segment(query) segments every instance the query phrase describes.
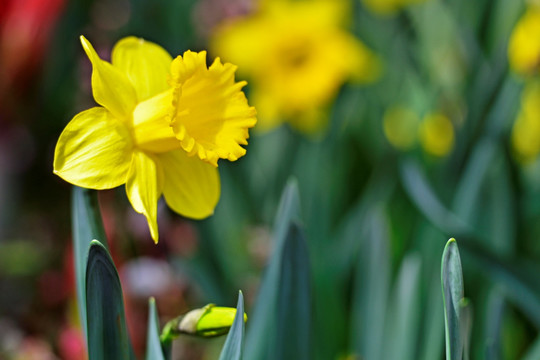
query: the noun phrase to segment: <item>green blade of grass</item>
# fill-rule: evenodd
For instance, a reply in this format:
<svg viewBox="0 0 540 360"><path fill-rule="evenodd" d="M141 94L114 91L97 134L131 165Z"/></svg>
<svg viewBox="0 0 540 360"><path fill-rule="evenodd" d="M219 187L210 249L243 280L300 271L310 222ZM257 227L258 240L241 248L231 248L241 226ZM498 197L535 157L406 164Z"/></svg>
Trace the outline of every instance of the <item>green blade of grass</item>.
<svg viewBox="0 0 540 360"><path fill-rule="evenodd" d="M93 240L90 245L86 275L86 301L88 336L88 348L89 360L124 360L134 359L133 351L127 330L126 324L122 291L117 271L107 249L98 240Z"/></svg>
<svg viewBox="0 0 540 360"><path fill-rule="evenodd" d="M219 360L240 360L243 358L244 338L245 327L244 320L244 304L243 295L241 291L239 293L237 305L235 318L220 355Z"/></svg>
<svg viewBox="0 0 540 360"><path fill-rule="evenodd" d="M82 328L86 338L87 331L86 288L86 276L88 249L92 240L97 239L107 248L107 244L98 202L96 191L73 186L72 194L72 222L73 244L77 297L77 299Z"/></svg>
<svg viewBox="0 0 540 360"><path fill-rule="evenodd" d="M441 277L443 298L443 302L445 311L446 357L449 360L458 360L462 359L463 353L463 340L461 335L460 324L461 303L464 296L461 262L456 241L453 238L448 241L443 253L441 267Z"/></svg>

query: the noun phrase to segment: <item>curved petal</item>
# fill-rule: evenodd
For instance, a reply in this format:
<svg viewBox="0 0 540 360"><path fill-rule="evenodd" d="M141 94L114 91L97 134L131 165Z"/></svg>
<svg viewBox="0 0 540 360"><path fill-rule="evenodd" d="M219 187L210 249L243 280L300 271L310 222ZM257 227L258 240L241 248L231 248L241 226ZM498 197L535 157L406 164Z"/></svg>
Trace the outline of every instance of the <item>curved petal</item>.
<svg viewBox="0 0 540 360"><path fill-rule="evenodd" d="M169 88L168 79L172 57L163 48L156 44L132 36L123 39L118 42L113 49L112 54L112 63L114 67L120 69L129 79L133 85L137 94L138 101L141 102Z"/></svg>
<svg viewBox="0 0 540 360"><path fill-rule="evenodd" d="M54 173L74 185L94 189L106 189L113 188L125 183L126 177L131 161L132 144L129 132L123 123L114 118L106 109L99 107L94 107L75 116L62 132L56 146L54 158Z"/></svg>
<svg viewBox="0 0 540 360"><path fill-rule="evenodd" d="M136 104L137 100L135 91L127 76L107 62L100 59L90 42L82 35L80 39L83 47L93 67L92 76L92 88L95 101L104 107L119 119L125 119L129 118Z"/></svg>
<svg viewBox="0 0 540 360"><path fill-rule="evenodd" d="M222 64L218 57L210 67L206 69L205 52L195 53L188 51L181 57L176 57L171 66L172 80L175 91L173 98L173 109L171 125L184 150L191 154L197 154L199 158L216 166L218 158L224 158L234 161L244 155L246 151L241 145L247 145L248 129L254 126L256 122L256 112L254 108L249 106L246 98L241 89L247 82L235 82L234 75L237 67L229 63Z"/></svg>
<svg viewBox="0 0 540 360"><path fill-rule="evenodd" d="M158 155L163 168L165 178L164 183L163 194L168 205L172 209L183 216L195 219L201 219L212 215L219 199L220 193L220 182L218 169L194 156L190 156L183 150L181 149Z"/></svg>
<svg viewBox="0 0 540 360"><path fill-rule="evenodd" d="M133 153L131 165L127 178L126 185L126 192L129 200L135 210L145 216L147 220L151 236L157 244L159 236L157 222L157 203L162 192L163 177L161 167L153 158L141 151L137 151Z"/></svg>

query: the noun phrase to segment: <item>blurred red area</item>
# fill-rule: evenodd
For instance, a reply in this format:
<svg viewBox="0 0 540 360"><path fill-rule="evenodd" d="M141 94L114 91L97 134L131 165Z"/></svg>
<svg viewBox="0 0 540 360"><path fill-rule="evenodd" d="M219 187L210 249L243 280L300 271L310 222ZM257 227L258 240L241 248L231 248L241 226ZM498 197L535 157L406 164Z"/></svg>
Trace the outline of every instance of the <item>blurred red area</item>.
<svg viewBox="0 0 540 360"><path fill-rule="evenodd" d="M65 0L2 0L0 6L0 101L5 100L7 94L12 91L22 91L41 64L44 53L55 25L65 6Z"/></svg>

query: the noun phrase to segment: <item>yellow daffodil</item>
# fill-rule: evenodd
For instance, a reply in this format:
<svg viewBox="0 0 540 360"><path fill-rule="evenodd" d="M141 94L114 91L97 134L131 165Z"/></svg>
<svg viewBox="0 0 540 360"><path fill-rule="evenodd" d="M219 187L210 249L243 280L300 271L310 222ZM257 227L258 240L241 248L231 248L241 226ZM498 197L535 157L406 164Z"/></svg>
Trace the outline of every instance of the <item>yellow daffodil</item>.
<svg viewBox="0 0 540 360"><path fill-rule="evenodd" d="M404 7L418 3L426 2L428 0L362 0L363 4L371 11L379 15L391 15L395 13Z"/></svg>
<svg viewBox="0 0 540 360"><path fill-rule="evenodd" d="M525 162L528 162L535 159L540 152L540 83L536 82L529 82L524 89L521 99L521 108L516 119L513 127L511 139L514 150L519 159Z"/></svg>
<svg viewBox="0 0 540 360"><path fill-rule="evenodd" d="M279 125L286 119L296 128L308 133L315 132L323 128L326 122L324 109L335 97L341 85L350 79L362 83L373 81L378 77L380 70L379 64L370 50L343 27L348 11L345 1L337 0L269 0L262 1L257 12L245 17L235 19L217 28L211 41L211 47L226 60L234 62L244 74L252 79L251 97L258 111L259 121L256 130L269 130Z"/></svg>
<svg viewBox="0 0 540 360"><path fill-rule="evenodd" d="M532 74L537 72L540 64L540 6L529 6L526 11L515 26L510 38L508 49L509 62L512 69L516 72L522 75Z"/></svg>
<svg viewBox="0 0 540 360"><path fill-rule="evenodd" d="M218 57L210 67L206 67L206 53L188 51L174 59L162 48L156 44L133 37L124 38L114 46L111 63L101 60L89 41L81 37L82 45L92 64L92 87L94 99L100 106L83 111L75 116L61 134L55 149L54 173L74 185L94 189L109 189L125 184L128 198L135 210L147 218L151 236L157 242L158 238L157 217L157 203L162 194L170 208L181 215L196 219L204 218L212 214L220 196L220 184L216 161L221 158L233 161L244 155L248 136L248 128L253 127L256 121L254 108L249 106L241 88L247 83L234 81L235 66L228 63L222 64Z"/></svg>

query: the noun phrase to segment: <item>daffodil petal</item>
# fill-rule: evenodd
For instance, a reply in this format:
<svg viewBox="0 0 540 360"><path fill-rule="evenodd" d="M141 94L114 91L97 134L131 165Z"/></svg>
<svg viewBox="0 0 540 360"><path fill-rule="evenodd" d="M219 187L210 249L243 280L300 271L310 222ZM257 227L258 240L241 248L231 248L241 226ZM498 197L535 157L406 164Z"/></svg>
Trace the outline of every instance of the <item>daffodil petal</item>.
<svg viewBox="0 0 540 360"><path fill-rule="evenodd" d="M237 67L229 63L222 64L218 57L210 67L206 68L206 52L196 53L188 51L181 57L177 57L171 65L172 81L175 91L173 98L172 127L184 150L193 155L196 154L199 158L216 166L218 158L225 158L233 162L244 155L246 151L241 145L247 145L248 129L254 126L256 122L256 110L248 105L246 97L241 90L246 82L235 82L234 75Z"/></svg>
<svg viewBox="0 0 540 360"><path fill-rule="evenodd" d="M112 63L114 67L120 69L124 73L134 86L139 102L143 101L170 88L166 79L168 79L172 57L161 46L143 39L131 36L123 39L118 42L113 49L112 54Z"/></svg>
<svg viewBox="0 0 540 360"><path fill-rule="evenodd" d="M92 76L92 88L95 101L107 109L116 117L123 120L129 118L136 104L137 100L135 90L126 75L117 69L111 64L105 61L101 60L91 44L83 35L80 39L83 47L93 67Z"/></svg>
<svg viewBox="0 0 540 360"><path fill-rule="evenodd" d="M159 155L160 162L163 166L165 177L163 192L164 197L169 207L178 213L184 216L195 219L201 219L212 215L219 199L220 193L220 182L218 170L213 166L205 162L194 156L189 156L184 150L180 149Z"/></svg>
<svg viewBox="0 0 540 360"><path fill-rule="evenodd" d="M152 157L145 153L137 150L133 155L126 183L126 192L129 200L136 211L144 215L147 220L151 236L157 244L159 236L157 222L157 203L162 192L163 177L162 170L159 163L155 161Z"/></svg>
<svg viewBox="0 0 540 360"><path fill-rule="evenodd" d="M56 146L54 158L54 173L74 185L94 189L107 189L117 187L125 182L131 159L132 144L129 132L123 123L114 118L111 113L101 107L95 107L82 112L75 116L62 132Z"/></svg>
<svg viewBox="0 0 540 360"><path fill-rule="evenodd" d="M133 113L133 136L135 144L140 149L154 153L159 153L182 148L181 145L176 137L170 125L170 113L172 106L172 89L163 92L138 104Z"/></svg>

